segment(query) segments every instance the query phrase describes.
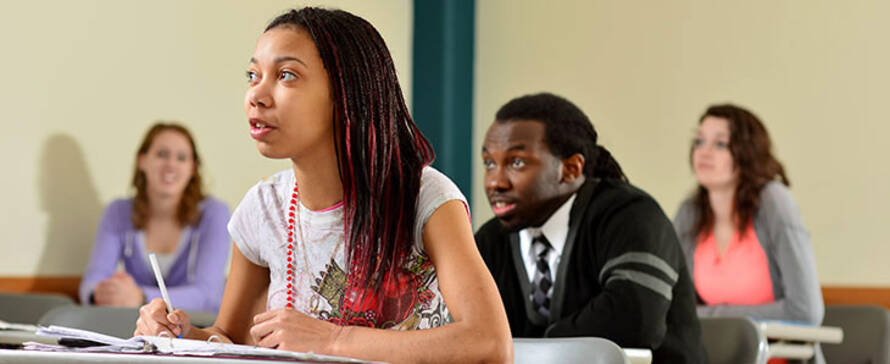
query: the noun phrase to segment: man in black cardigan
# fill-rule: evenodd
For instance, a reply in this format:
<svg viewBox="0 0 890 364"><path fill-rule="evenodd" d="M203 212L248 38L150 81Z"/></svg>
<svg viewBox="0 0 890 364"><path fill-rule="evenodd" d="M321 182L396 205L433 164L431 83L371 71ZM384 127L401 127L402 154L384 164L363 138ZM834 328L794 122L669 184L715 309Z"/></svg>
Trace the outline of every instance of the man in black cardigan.
<svg viewBox="0 0 890 364"><path fill-rule="evenodd" d="M596 132L584 113L569 101L551 94L536 94L513 99L499 110L494 124L489 128L482 148L487 196L496 216L480 228L475 237L481 254L498 285L514 337L548 337L591 336L607 338L624 347L652 349L654 363L703 363L706 359L701 343L700 326L696 315L694 289L673 227L655 200L644 192L630 185L618 164L606 149L598 145Z"/></svg>

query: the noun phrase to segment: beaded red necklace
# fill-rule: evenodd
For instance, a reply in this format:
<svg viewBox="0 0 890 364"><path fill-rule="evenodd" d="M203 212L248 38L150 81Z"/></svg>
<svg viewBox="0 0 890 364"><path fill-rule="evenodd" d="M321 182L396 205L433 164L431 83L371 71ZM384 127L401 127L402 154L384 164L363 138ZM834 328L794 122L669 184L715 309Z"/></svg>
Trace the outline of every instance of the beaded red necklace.
<svg viewBox="0 0 890 364"><path fill-rule="evenodd" d="M301 245L303 253L303 265L301 271L301 277L311 280L310 265L308 260L307 239L303 234L303 226L301 220L302 215L301 210L302 206L299 201L299 191L295 182L288 209L288 222L286 240L287 240L286 249L286 278L287 298L286 308L294 308L296 302L294 296L295 286L301 282L297 281L296 271L297 257L295 245ZM326 262L333 262L340 248L344 243L344 239L340 239L334 246L330 256ZM317 314L317 308L318 302L314 304L310 303L312 312ZM313 300L318 299L318 296L312 295ZM295 226L300 229L295 231ZM299 241L296 240L299 235Z"/></svg>
<svg viewBox="0 0 890 364"><path fill-rule="evenodd" d="M293 263L294 251L294 230L297 200L298 196L298 187L295 185L290 201L287 222L288 220L287 234L286 239L288 243L286 247L287 261L287 269L286 274L287 286L287 308L293 308L294 299L293 292L293 284L295 281L295 275Z"/></svg>

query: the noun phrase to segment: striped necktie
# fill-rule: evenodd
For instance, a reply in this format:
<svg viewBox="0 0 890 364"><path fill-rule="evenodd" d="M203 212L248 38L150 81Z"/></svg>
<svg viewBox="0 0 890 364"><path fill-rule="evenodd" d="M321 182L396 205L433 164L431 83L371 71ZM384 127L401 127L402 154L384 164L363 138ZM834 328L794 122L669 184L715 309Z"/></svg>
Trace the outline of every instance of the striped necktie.
<svg viewBox="0 0 890 364"><path fill-rule="evenodd" d="M544 317L549 319L550 315L550 295L553 285L553 283L548 256L553 249L548 240L541 234L534 238L532 242L532 249L536 258L536 267L532 282L533 286L532 299L533 309Z"/></svg>

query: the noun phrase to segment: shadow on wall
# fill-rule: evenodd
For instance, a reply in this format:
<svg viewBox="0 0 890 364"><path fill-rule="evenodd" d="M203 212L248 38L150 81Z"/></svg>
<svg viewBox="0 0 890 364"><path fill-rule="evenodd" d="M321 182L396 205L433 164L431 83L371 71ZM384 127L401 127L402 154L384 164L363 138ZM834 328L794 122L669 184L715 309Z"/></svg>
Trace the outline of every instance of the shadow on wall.
<svg viewBox="0 0 890 364"><path fill-rule="evenodd" d="M80 275L88 262L102 208L94 183L89 173L81 147L74 138L65 134L53 134L44 142L40 162L39 189L41 209L48 214L46 241L36 269L36 276L54 275Z"/></svg>

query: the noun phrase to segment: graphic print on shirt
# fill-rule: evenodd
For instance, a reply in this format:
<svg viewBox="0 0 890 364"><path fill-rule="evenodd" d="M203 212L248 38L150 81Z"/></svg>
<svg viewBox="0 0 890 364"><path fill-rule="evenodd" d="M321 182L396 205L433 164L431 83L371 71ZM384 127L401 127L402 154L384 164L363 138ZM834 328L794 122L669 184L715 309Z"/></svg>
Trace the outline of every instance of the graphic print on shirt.
<svg viewBox="0 0 890 364"><path fill-rule="evenodd" d="M321 276L315 279L315 285L310 288L316 293L310 302L312 312L319 314L320 318L325 320L329 320L331 316L331 312L339 312L340 308L340 303L343 296L344 289L346 282L346 272L337 264L335 260L331 260L325 267L325 271L320 272ZM323 311L318 312L318 304L317 300L320 295L331 307L331 311Z"/></svg>
<svg viewBox="0 0 890 364"><path fill-rule="evenodd" d="M346 286L346 273L334 260L325 265L326 270L319 273L315 279L316 285L311 287L315 294L313 298L322 297L331 309L315 311L317 306L312 303L310 308L320 318L334 323L355 326L363 326L403 330L435 327L445 323L448 317L447 309L441 301L433 302L437 295L433 290L437 284L435 270L428 256L415 251L410 255L407 267L396 271L397 276L384 283L379 296L372 293L370 287L363 300L356 302L350 307L343 307L342 301ZM374 309L381 306L380 310Z"/></svg>

